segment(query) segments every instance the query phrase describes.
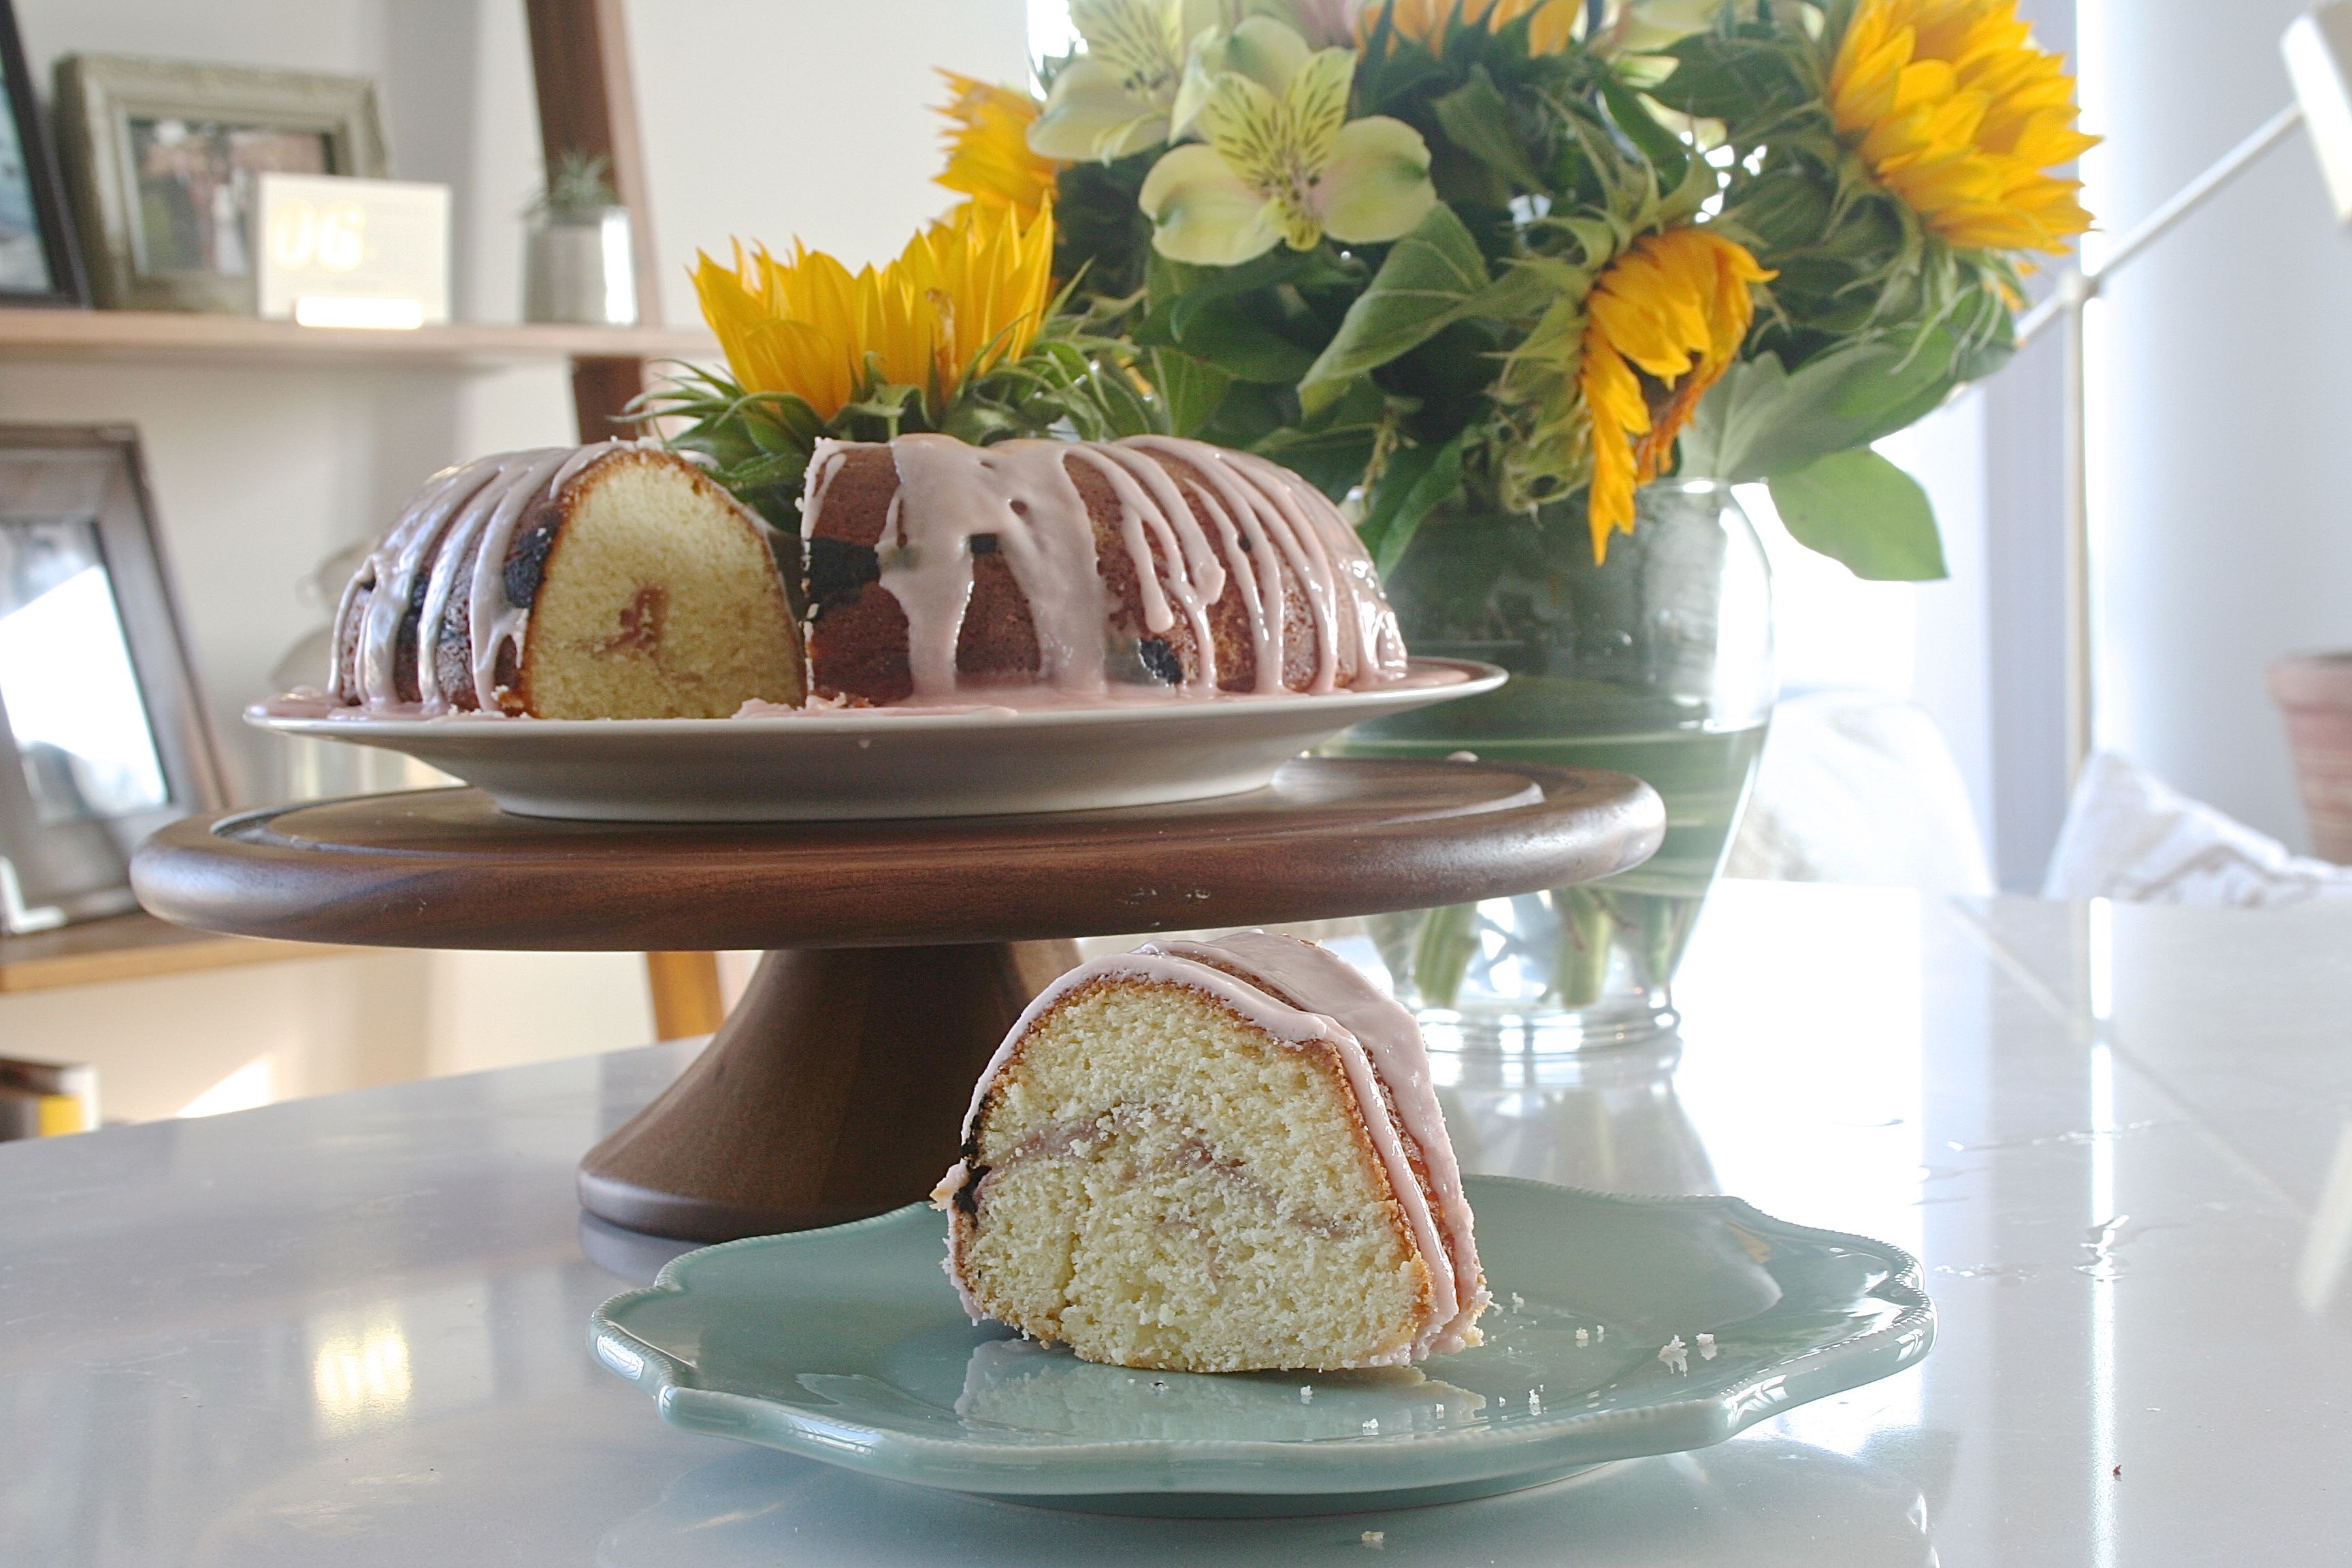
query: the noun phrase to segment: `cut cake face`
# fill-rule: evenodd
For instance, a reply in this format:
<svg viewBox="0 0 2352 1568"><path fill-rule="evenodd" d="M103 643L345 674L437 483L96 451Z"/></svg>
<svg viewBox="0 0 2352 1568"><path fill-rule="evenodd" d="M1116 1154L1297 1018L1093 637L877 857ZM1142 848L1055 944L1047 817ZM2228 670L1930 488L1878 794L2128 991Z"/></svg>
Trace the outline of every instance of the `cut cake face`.
<svg viewBox="0 0 2352 1568"><path fill-rule="evenodd" d="M1479 1342L1475 1321L1486 1300L1459 1178L1412 1018L1327 950L1286 937L1247 931L1214 943L1161 942L1079 966L1034 1002L977 1087L961 1160L934 1195L953 1219L949 1269L970 1310L1096 1362L1198 1372L1393 1366Z"/></svg>
<svg viewBox="0 0 2352 1568"><path fill-rule="evenodd" d="M764 524L688 458L645 444L618 442L501 454L438 473L415 493L400 520L358 568L337 609L332 697L379 711L490 711L551 719L727 718L751 700L794 706L805 696L801 639Z"/></svg>

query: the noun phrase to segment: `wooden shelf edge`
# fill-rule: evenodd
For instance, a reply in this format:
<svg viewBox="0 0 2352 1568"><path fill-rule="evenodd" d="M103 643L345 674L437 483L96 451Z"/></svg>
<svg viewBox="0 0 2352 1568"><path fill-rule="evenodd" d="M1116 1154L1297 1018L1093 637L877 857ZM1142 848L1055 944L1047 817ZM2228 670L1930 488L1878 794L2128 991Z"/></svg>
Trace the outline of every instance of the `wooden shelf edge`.
<svg viewBox="0 0 2352 1568"><path fill-rule="evenodd" d="M0 359L116 360L138 362L259 363L493 365L561 362L581 358L717 360L716 340L701 329L641 328L457 322L403 331L310 328L281 321L200 313L0 308Z"/></svg>
<svg viewBox="0 0 2352 1568"><path fill-rule="evenodd" d="M0 996L271 963L345 955L367 950L341 945L296 942L223 935L179 926L141 911L28 935L0 937Z"/></svg>

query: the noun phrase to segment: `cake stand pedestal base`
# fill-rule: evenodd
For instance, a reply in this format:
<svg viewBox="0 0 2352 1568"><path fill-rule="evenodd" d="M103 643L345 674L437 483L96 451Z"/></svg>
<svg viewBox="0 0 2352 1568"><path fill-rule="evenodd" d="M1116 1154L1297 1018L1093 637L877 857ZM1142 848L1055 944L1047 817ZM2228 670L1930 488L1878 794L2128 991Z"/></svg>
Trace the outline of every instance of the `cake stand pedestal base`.
<svg viewBox="0 0 2352 1568"><path fill-rule="evenodd" d="M959 1132L971 1086L1031 997L1079 960L1075 942L1061 941L910 947L770 951L712 1043L664 1093L587 1153L577 1174L580 1201L591 1213L630 1229L705 1243L826 1226L884 1213L925 1197L957 1157Z"/></svg>
<svg viewBox="0 0 2352 1568"><path fill-rule="evenodd" d="M1032 996L1077 961L1071 939L1088 934L1234 928L1464 903L1603 878L1642 862L1662 840L1664 810L1654 790L1624 775L1524 764L1304 758L1286 763L1265 789L1211 799L1022 816L730 824L611 822L511 816L477 789L411 792L293 805L169 825L140 847L131 871L141 898L158 915L219 931L334 942L444 948L661 951L771 948L738 1009L673 1087L587 1155L577 1187L590 1213L627 1229L704 1242L828 1226L920 1200L953 1162L971 1088Z"/></svg>

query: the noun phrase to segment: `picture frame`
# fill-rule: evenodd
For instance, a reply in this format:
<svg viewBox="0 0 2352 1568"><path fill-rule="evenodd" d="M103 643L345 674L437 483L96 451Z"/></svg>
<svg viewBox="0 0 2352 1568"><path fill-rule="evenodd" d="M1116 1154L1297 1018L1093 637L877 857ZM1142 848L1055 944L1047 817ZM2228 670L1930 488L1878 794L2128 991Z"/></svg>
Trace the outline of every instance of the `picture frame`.
<svg viewBox="0 0 2352 1568"><path fill-rule="evenodd" d="M254 222L260 174L268 172L383 178L387 159L373 83L362 77L95 55L68 55L56 67L58 142L92 295L100 308L254 314L257 309Z"/></svg>
<svg viewBox="0 0 2352 1568"><path fill-rule="evenodd" d="M10 1L0 0L0 306L86 308L88 300L78 247Z"/></svg>
<svg viewBox="0 0 2352 1568"><path fill-rule="evenodd" d="M128 875L129 856L151 832L179 816L225 807L221 776L154 521L135 431L124 426L0 426L0 932L14 934L135 910Z"/></svg>

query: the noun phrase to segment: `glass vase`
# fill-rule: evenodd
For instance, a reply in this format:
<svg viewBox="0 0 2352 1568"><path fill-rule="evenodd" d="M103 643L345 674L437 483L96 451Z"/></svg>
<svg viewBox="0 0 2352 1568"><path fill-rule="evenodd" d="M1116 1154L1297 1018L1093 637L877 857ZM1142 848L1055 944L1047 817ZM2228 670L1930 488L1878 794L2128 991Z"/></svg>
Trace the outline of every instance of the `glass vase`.
<svg viewBox="0 0 2352 1568"><path fill-rule="evenodd" d="M1403 1003L1415 1011L1433 1047L1558 1053L1657 1038L1675 1027L1671 982L1736 829L1762 746L1775 694L1769 574L1759 540L1726 484L1674 479L1638 492L1636 532L1612 540L1605 563L1597 564L1581 507L1517 515L1463 495L1427 518L1387 584L1413 652L1486 660L1511 671L1498 691L1356 727L1335 748L1353 755L1439 757L1468 751L1483 759L1611 769L1645 779L1664 797L1668 826L1663 847L1646 865L1597 882L1460 906L1372 917L1367 922Z"/></svg>

